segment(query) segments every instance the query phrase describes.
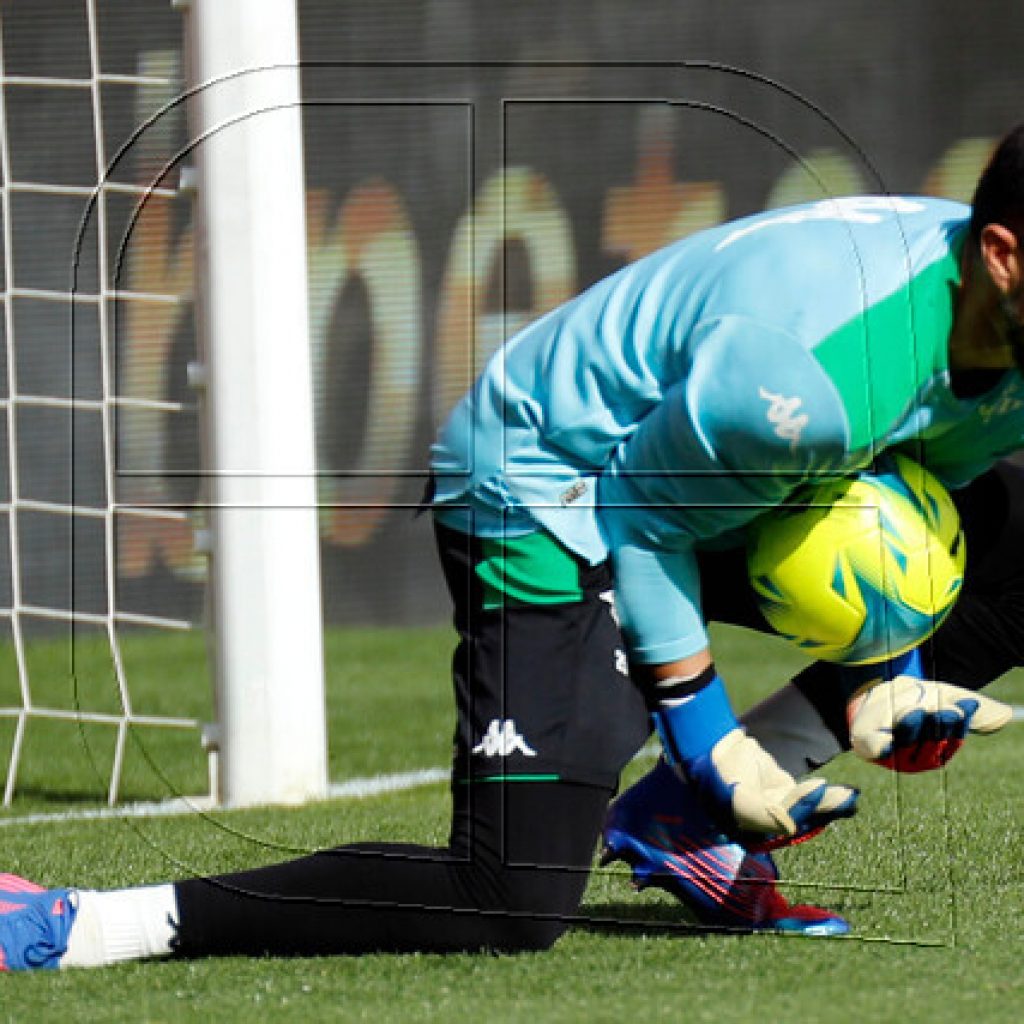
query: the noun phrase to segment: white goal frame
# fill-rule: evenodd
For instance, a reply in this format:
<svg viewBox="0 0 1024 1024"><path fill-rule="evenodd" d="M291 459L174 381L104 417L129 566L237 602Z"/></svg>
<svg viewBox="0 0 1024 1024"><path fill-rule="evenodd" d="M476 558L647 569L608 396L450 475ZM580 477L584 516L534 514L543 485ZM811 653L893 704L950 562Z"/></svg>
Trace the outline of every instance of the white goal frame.
<svg viewBox="0 0 1024 1024"><path fill-rule="evenodd" d="M217 727L213 740L217 752L216 797L225 806L301 802L327 794L327 755L314 434L314 410L308 316L304 180L296 0L178 0L184 15L190 138L194 143L197 325L202 363L196 378L201 382L211 545L210 585Z"/></svg>

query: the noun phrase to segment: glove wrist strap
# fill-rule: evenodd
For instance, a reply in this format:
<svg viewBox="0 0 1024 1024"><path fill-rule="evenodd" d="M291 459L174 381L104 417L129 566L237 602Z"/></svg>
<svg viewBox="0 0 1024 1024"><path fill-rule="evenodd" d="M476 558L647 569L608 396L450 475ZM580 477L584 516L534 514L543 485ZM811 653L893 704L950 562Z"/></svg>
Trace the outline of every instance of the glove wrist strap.
<svg viewBox="0 0 1024 1024"><path fill-rule="evenodd" d="M866 687L904 675L920 679L926 678L920 648L915 648L881 662L862 665L838 665L840 684L848 700Z"/></svg>
<svg viewBox="0 0 1024 1024"><path fill-rule="evenodd" d="M670 696L671 687L658 687L658 699L651 712L653 721L664 748L666 757L670 764L680 767L699 757L707 755L723 736L737 728L738 724L722 680L711 667L705 674L708 678L698 690L692 688L693 680L671 680L665 682L688 684L686 692Z"/></svg>

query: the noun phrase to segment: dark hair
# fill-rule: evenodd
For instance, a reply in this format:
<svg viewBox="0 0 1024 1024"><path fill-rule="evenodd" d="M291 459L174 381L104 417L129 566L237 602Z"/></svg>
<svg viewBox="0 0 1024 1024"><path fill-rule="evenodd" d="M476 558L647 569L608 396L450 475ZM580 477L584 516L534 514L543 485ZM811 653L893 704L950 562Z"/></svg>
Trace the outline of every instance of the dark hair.
<svg viewBox="0 0 1024 1024"><path fill-rule="evenodd" d="M1018 239L1024 238L1024 123L1010 131L1000 142L981 175L974 194L970 224L970 234L973 241L978 243L983 228L989 224L998 223L1013 230Z"/></svg>

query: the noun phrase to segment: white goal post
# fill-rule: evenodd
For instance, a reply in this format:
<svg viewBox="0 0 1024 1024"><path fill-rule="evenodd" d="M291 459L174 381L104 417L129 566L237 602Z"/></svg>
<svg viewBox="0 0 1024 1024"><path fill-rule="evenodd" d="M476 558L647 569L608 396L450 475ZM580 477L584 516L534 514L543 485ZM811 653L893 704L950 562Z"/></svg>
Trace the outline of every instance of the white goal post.
<svg viewBox="0 0 1024 1024"><path fill-rule="evenodd" d="M201 360L197 379L203 392L211 551L210 582L217 714L218 798L223 804L292 803L324 796L328 790L312 383L308 319L304 184L296 0L178 0L186 20L186 71L195 174L196 300Z"/></svg>

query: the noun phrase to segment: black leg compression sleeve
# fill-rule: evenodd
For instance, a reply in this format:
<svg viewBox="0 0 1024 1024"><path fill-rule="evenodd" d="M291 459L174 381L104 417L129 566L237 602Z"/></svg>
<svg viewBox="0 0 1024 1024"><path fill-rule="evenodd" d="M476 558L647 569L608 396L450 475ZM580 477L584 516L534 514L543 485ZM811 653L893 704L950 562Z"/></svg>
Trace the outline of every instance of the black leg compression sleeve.
<svg viewBox="0 0 1024 1024"><path fill-rule="evenodd" d="M318 955L387 952L516 951L548 948L566 929L581 900L610 792L600 788L556 782L481 783L456 786L451 846L441 849L399 844L357 844L326 851L283 864L214 878L180 881L176 887L180 913L178 955Z"/></svg>
<svg viewBox="0 0 1024 1024"><path fill-rule="evenodd" d="M1012 668L1024 664L1024 468L1003 462L956 495L965 534L967 562L963 592L948 620L937 632L931 646L935 678L978 690Z"/></svg>

